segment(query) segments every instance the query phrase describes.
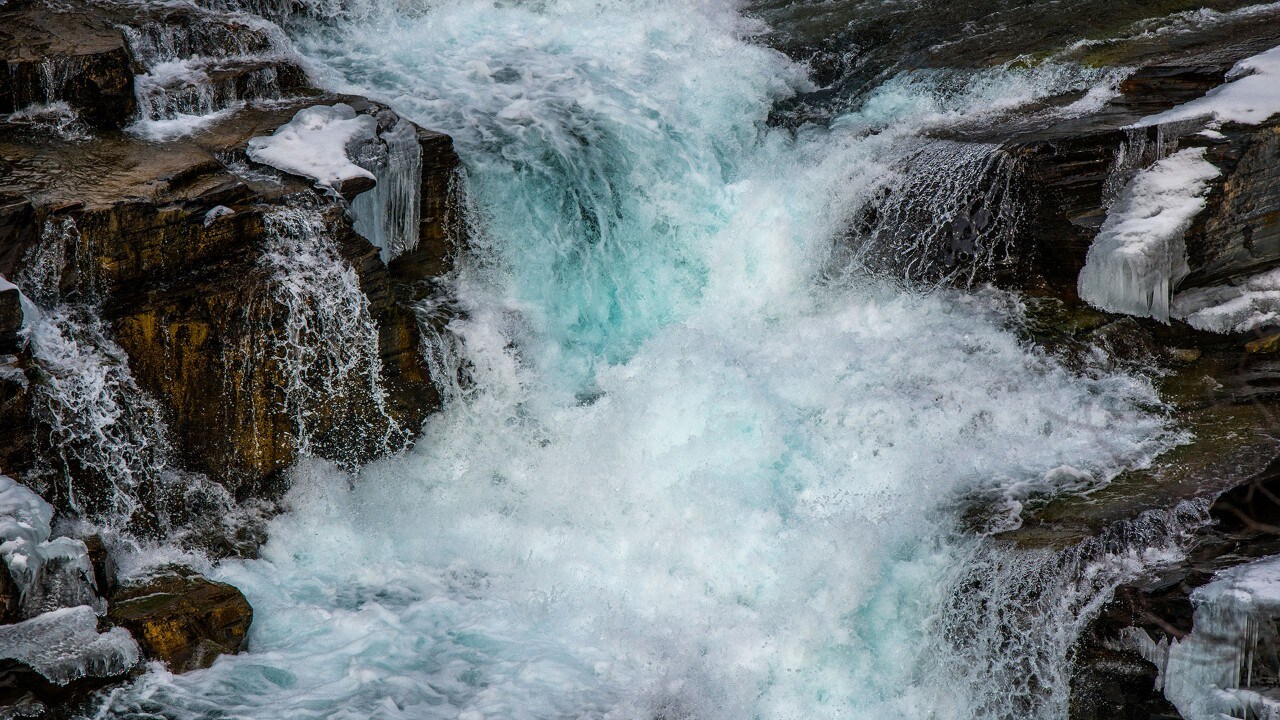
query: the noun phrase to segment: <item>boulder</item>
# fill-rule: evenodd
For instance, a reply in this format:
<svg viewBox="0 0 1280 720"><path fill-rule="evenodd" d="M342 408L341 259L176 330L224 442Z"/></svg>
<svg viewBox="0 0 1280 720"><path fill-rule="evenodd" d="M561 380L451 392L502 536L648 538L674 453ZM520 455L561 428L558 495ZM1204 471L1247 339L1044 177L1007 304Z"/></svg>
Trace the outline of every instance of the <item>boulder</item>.
<svg viewBox="0 0 1280 720"><path fill-rule="evenodd" d="M128 630L137 640L145 657L164 662L171 672L179 673L207 667L221 654L235 654L243 648L253 617L253 609L243 595L233 586L207 579L186 568L169 567L144 580L128 582L109 595L108 620Z"/></svg>

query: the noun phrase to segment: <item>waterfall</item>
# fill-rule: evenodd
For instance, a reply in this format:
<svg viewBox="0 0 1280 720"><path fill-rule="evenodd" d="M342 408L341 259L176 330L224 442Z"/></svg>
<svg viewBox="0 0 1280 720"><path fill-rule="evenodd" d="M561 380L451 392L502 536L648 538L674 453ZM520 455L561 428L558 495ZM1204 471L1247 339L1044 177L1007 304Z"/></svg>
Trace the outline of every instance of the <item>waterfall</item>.
<svg viewBox="0 0 1280 720"><path fill-rule="evenodd" d="M930 283L955 282L969 286L980 279L989 280L1017 256L1012 243L1023 212L1017 198L1015 159L996 145L933 140L906 157L901 177L881 191L885 198L867 205L855 226L853 262L856 266L899 277L905 281Z"/></svg>
<svg viewBox="0 0 1280 720"><path fill-rule="evenodd" d="M252 521L253 508L238 510L226 490L202 476L176 468L167 425L157 403L134 380L124 351L113 341L100 313L102 300L86 241L70 216L55 216L46 220L41 239L28 256L19 282L24 294L24 336L38 371L38 380L32 387L42 465L33 474L34 485L42 494L70 508L85 521L142 538L167 538L177 542L232 535L235 527ZM65 272L77 275L79 295L69 299L60 290Z"/></svg>
<svg viewBox="0 0 1280 720"><path fill-rule="evenodd" d="M977 717L1008 720L1024 718L1065 718L1069 716L1070 685L1077 639L1120 583L1133 580L1151 566L1170 563L1183 556L1192 531L1209 523L1204 502L1185 502L1168 511L1150 511L1066 548L1017 548L993 539L975 545L970 556L949 575L947 599L931 630L935 651L932 672L965 689Z"/></svg>
<svg viewBox="0 0 1280 720"><path fill-rule="evenodd" d="M294 60L286 38L278 27L259 18L239 13L228 15L188 7L159 22L147 15L121 27L133 55L146 71L136 76L134 88L139 114L130 130L145 137L161 140L186 134L248 102L281 99L300 86L305 75Z"/></svg>
<svg viewBox="0 0 1280 720"><path fill-rule="evenodd" d="M364 465L310 451L291 471L286 513L274 518L260 558L222 562L215 575L242 588L256 609L251 651L187 676L152 672L103 701L99 717L198 716L210 708L235 717L464 718L871 718L1060 720L1073 637L1114 587L1176 540L1180 515L1073 551L1019 551L964 529L963 500L982 496L1011 527L1027 501L1095 488L1180 442L1149 379L1101 366L1081 375L1016 336L1018 304L999 291L959 288L1001 268L1016 215L1017 167L993 147L927 139L931 131L1021 105L1110 82L1086 67L1017 66L929 83L904 78L825 128L769 128L773 103L809 86L802 67L756 42L764 28L721 0L521 3L454 0L411 9L396 3L303 3L302 13L331 21L290 23L299 51L333 87L386 99L399 114L454 136L473 204L471 247L445 282L456 303L446 336L427 333L423 344L446 401L411 449ZM264 358L287 370L280 387L304 448L319 450L330 413L303 409L352 384L378 406L376 338L353 271L320 214L297 205L267 213L271 244L260 266L274 281L254 313L278 329L267 345L237 350L241 362ZM354 208L362 232L392 258L413 211L390 196L410 165L397 166L373 147L368 168L393 180ZM830 278L831 259L846 251L849 218L870 207L855 261L888 270ZM399 207L398 225L375 223L362 208ZM382 422L357 430L382 443Z"/></svg>
<svg viewBox="0 0 1280 720"><path fill-rule="evenodd" d="M334 237L319 207L297 203L270 210L264 216L267 241L259 265L270 274L268 308L263 314L250 305L243 320L249 328L261 323L265 332L248 334L245 347L237 349L230 361L272 362L281 370L284 412L293 418L294 442L301 454L311 453L322 434L341 434L337 447L368 446L372 452L398 449L407 436L387 411L376 325L355 269L339 253ZM333 406L336 398L344 398L347 407Z"/></svg>

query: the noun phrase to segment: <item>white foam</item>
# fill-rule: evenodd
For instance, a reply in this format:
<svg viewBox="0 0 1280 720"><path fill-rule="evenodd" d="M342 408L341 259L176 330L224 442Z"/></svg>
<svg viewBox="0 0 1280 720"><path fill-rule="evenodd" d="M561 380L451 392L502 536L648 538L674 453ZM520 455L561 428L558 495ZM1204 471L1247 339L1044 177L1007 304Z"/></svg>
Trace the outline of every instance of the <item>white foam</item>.
<svg viewBox="0 0 1280 720"><path fill-rule="evenodd" d="M966 637L929 637L975 548L953 534L958 499L979 492L1010 502L1108 480L1122 468L1142 464L1172 441L1148 380L1102 370L1083 378L1025 346L1008 326L1012 303L1000 292L917 295L865 278L824 282L849 212L876 192L929 111L791 134L767 129L771 103L803 83L803 71L778 53L743 39L761 31L721 0L507 3L461 0L302 39L338 88L390 99L404 116L451 133L467 166L473 244L450 283L462 311L449 327L469 383L441 383L448 401L412 450L351 475L311 460L294 470L288 512L275 520L261 560L222 563L217 573L244 590L256 609L250 651L186 677L153 672L112 698L111 716L149 712L194 719L211 707L236 717L453 718L886 718L1061 717L1073 618L1047 615L1030 628L991 621ZM1007 682L1024 662L1057 669L1056 681L1019 693ZM1001 672L971 673L978 661Z"/></svg>
<svg viewBox="0 0 1280 720"><path fill-rule="evenodd" d="M1100 309L1169 321L1171 293L1188 271L1182 236L1205 205L1210 181L1220 175L1220 169L1206 160L1204 148L1190 148L1175 153L1136 175L1121 192L1088 251L1085 265L1078 279L1078 292L1081 298Z"/></svg>
<svg viewBox="0 0 1280 720"><path fill-rule="evenodd" d="M313 179L319 187L334 189L340 187L344 181L360 177L375 179L374 174L354 163L351 158L350 148L355 144L376 140L377 121L372 116L357 115L351 106L339 103L332 106L316 106L300 110L289 123L281 126L270 137L257 137L249 140L247 152L250 159L283 171Z"/></svg>
<svg viewBox="0 0 1280 720"><path fill-rule="evenodd" d="M1158 114L1144 118L1135 125L1142 126L1158 125L1204 118L1215 124L1231 122L1255 126L1280 112L1280 46L1237 63L1227 75L1228 82L1211 90L1202 97Z"/></svg>
<svg viewBox="0 0 1280 720"><path fill-rule="evenodd" d="M244 106L240 103L233 103L229 107L206 114L198 114L175 112L170 116L159 119L142 118L129 125L125 130L142 138L155 142L166 142L197 133L230 116Z"/></svg>

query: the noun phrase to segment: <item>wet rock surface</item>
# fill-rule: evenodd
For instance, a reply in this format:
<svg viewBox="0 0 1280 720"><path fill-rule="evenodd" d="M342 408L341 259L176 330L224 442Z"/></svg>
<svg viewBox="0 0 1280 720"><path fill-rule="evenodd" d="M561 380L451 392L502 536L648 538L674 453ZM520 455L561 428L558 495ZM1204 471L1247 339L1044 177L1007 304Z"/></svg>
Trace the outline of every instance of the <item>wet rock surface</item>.
<svg viewBox="0 0 1280 720"><path fill-rule="evenodd" d="M99 116L111 107L71 88L57 96L97 130L69 140L15 115L0 123L0 272L39 303L95 302L139 387L153 398L169 427L174 463L220 482L239 498L275 498L283 489L279 475L298 457L300 412L314 419L312 452L346 463L359 462L405 443L438 401L420 350L424 317L415 307L439 294L435 279L447 273L461 238L455 175L460 165L447 136L415 128L422 155L419 242L387 266L374 245L354 231L347 201L373 186L370 180L342 189L343 199L326 196L301 179L252 162L244 152L249 139L269 135L305 107L346 103L381 122L380 132L400 120L386 107L357 97L324 95L310 86L277 27L242 16L227 16L193 8L80 3L57 13L39 2L0 11L13 22L10 35L0 35L0 50L32 62L121 55L128 76L119 89L129 97L109 122ZM383 400L371 401L368 387L330 388L325 402L284 412L288 370L270 358L248 358L248 349L272 344L286 330L272 268L262 262L272 232L264 219L279 209L304 204L321 217L342 261L354 268L377 333ZM195 59L188 75L212 78L196 90L257 73L270 75L269 104L254 104L256 90L244 87L194 110L227 110L184 135L163 141L142 133L111 130L133 118L165 115L132 105L135 73L161 64ZM31 398L42 376L18 338L17 290L0 290L0 363L8 363L0 379L1 440L0 460L7 472L22 474L55 449L42 446ZM91 467L67 467L74 488L103 483ZM12 110L42 99L9 93Z"/></svg>
<svg viewBox="0 0 1280 720"><path fill-rule="evenodd" d="M1089 251L1122 187L1138 172L1181 148L1199 148L1221 175L1210 182L1203 207L1184 234L1188 271L1174 282L1173 294L1211 287L1231 287L1280 266L1280 117L1249 126L1224 123L1204 135L1201 121L1134 129L1133 122L1199 97L1224 83L1237 62L1280 45L1280 10L1269 6L1168 32L1132 33L1082 45L1056 58L1135 68L1119 86L1119 94L1096 111L1062 122L1036 106L981 128L949 128L937 141L952 145L953 166L965 164L965 148L988 147L1007 157L1001 176L979 178L975 192L997 185L1022 215L1005 224L1000 249L982 262L981 236L969 241L969 257L937 255L954 263L978 260L977 264L917 278L928 284L940 276L963 285L993 282L1019 291L1026 307L1025 337L1083 373L1099 362L1127 366L1152 376L1176 426L1187 433L1187 441L1157 459L1150 468L1127 471L1089 494L1026 500L1021 527L999 536L1032 552L1069 552L1105 534L1137 533L1143 518L1183 511L1191 524L1208 523L1187 539L1188 559L1121 588L1085 631L1075 649L1071 718L1177 718L1178 713L1156 688L1157 668L1122 638L1126 628L1139 628L1155 639L1180 639L1192 630L1191 592L1211 581L1216 572L1280 552L1280 487L1273 486L1280 449L1280 367L1275 324L1228 334L1205 333L1175 319L1169 324L1104 312L1088 305L1077 294L1077 282ZM959 208L949 224L915 227L916 233L950 233L973 224L973 207ZM821 104L820 90L809 107L782 108L798 117ZM937 48L942 54L965 53L964 41ZM952 236L919 247L960 247ZM1046 109L1076 101L1078 94L1046 101ZM986 528L991 520L978 511L971 519L975 528ZM853 228L850 243L865 242L865 228ZM945 164L932 160L938 172L946 172ZM851 78L864 70L844 68Z"/></svg>
<svg viewBox="0 0 1280 720"><path fill-rule="evenodd" d="M42 3L19 3L0 7L0 89L0 113L10 113L33 104L68 103L90 126L115 129L127 123L135 111L133 61L121 31L106 18L72 5L53 6Z"/></svg>
<svg viewBox="0 0 1280 720"><path fill-rule="evenodd" d="M252 608L242 594L232 586L206 579L185 568L164 568L145 580L127 582L109 595L107 617L112 623L128 629L137 640L146 657L164 662L171 672L182 672L209 667L220 654L234 654L243 648L253 616Z"/></svg>

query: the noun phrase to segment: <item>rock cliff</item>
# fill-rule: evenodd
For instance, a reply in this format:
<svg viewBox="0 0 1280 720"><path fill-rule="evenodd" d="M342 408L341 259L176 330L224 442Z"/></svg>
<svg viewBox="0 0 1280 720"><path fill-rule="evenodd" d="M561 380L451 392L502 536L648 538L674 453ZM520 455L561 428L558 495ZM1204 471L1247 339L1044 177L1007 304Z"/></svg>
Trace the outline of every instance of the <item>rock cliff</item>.
<svg viewBox="0 0 1280 720"><path fill-rule="evenodd" d="M425 336L444 331L442 283L463 243L461 166L448 136L422 128L366 98L328 94L314 88L278 28L264 21L195 8L73 1L0 3L0 275L0 473L16 504L0 513L32 512L45 534L21 539L44 572L25 583L0 559L0 624L9 641L0 662L0 705L31 712L73 705L89 691L124 677L141 658L162 659L175 672L208 666L218 654L241 649L253 612L239 591L176 566L118 580L109 549L127 538L158 537L218 554L254 552L262 514L236 513L234 507L269 508L287 487L283 472L305 453L349 466L404 448L439 402L423 352ZM349 181L329 187L302 170L254 161L253 149L319 108L364 130L335 146L342 162L355 169ZM84 656L48 658L37 647L54 635L72 637ZM102 528L107 538L48 537L53 529ZM44 582L51 589L38 609L30 603ZM63 668L91 667L73 678Z"/></svg>

